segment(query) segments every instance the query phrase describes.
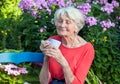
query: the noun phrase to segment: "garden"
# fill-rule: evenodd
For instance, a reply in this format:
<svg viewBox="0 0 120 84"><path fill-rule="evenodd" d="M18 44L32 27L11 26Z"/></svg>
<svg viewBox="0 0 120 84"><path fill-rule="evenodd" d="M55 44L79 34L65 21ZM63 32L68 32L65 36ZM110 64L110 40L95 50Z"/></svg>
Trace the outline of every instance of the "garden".
<svg viewBox="0 0 120 84"><path fill-rule="evenodd" d="M89 72L85 82L85 84L120 84L120 1L118 0L0 0L0 53L7 52L17 52L15 53L24 52L41 52L39 48L39 47L41 40L44 40L53 35L56 35L56 31L55 26L53 22L53 16L55 11L59 8L67 6L73 6L79 9L84 14L85 18L85 25L83 29L79 32L79 35L83 37L85 39L93 44L95 51L95 58ZM41 66L36 65L33 63L21 63L17 65L16 64L8 63L1 63L0 66L0 84L39 84L39 74ZM5 67L3 70L1 66Z"/></svg>

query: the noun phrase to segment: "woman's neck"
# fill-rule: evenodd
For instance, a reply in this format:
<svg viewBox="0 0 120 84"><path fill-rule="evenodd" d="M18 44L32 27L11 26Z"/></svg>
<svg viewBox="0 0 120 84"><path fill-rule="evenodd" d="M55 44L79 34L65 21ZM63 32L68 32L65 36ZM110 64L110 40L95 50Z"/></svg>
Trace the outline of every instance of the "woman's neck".
<svg viewBox="0 0 120 84"><path fill-rule="evenodd" d="M78 35L75 35L71 36L63 36L62 39L62 44L65 46L72 48L72 47L76 47L75 43L76 44L77 44L79 40L78 39Z"/></svg>
<svg viewBox="0 0 120 84"><path fill-rule="evenodd" d="M86 44L88 42L86 41L81 37L77 35L73 36L67 36L69 37L66 36L62 37L61 40L63 45L67 47L72 48L79 47Z"/></svg>

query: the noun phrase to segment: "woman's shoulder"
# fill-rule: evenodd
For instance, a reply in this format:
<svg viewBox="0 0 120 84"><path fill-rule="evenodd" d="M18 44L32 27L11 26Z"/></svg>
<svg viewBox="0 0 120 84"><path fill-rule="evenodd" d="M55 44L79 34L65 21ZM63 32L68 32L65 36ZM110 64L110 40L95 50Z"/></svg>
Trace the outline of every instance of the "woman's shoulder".
<svg viewBox="0 0 120 84"><path fill-rule="evenodd" d="M85 44L87 48L92 49L94 49L94 47L92 43L90 42L88 42Z"/></svg>

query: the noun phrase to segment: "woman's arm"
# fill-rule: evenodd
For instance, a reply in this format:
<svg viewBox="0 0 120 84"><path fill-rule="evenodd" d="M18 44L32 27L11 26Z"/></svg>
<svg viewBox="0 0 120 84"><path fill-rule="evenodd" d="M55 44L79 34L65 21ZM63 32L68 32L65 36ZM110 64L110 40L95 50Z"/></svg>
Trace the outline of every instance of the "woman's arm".
<svg viewBox="0 0 120 84"><path fill-rule="evenodd" d="M67 61L64 57L61 52L57 47L54 47L46 50L48 51L44 53L46 54L46 55L51 57L55 59L61 66L64 74L65 79L65 83L68 84L72 84L72 82L74 79L74 75Z"/></svg>
<svg viewBox="0 0 120 84"><path fill-rule="evenodd" d="M83 56L82 60L81 61L77 61L79 62L77 63L75 72L72 72L72 71L68 63L64 61L65 65L63 67L63 64L61 64L63 71L66 83L67 84L84 84L85 79L89 70L91 65L94 58L94 51L93 47L90 47Z"/></svg>
<svg viewBox="0 0 120 84"><path fill-rule="evenodd" d="M76 69L73 73L72 71L69 64L62 54L60 50L57 48L55 48L55 47L48 50L47 49L46 55L47 55L55 59L61 66L63 71L66 84L84 84L85 79L89 70L91 65L94 58L94 51L93 47L90 46L90 47L86 49L85 53L83 54L82 59L81 58L77 60L81 60L79 61L78 61L76 65Z"/></svg>
<svg viewBox="0 0 120 84"><path fill-rule="evenodd" d="M43 84L49 84L51 75L49 71L49 65L48 67L49 63L49 58L45 53L47 49L51 48L50 43L47 41L42 41L40 46L40 50L44 53L44 60L43 65L41 69L39 77L40 79L40 83Z"/></svg>
<svg viewBox="0 0 120 84"><path fill-rule="evenodd" d="M94 58L94 50L93 46L90 45L85 51L85 53L81 56L83 57L77 60L81 60L77 62L79 63L76 64L76 69L74 73L75 77L74 75L74 79L72 83L70 84L84 84L86 77L90 68Z"/></svg>
<svg viewBox="0 0 120 84"><path fill-rule="evenodd" d="M43 84L49 84L50 79L51 75L48 68L49 61L49 57L45 56L44 58L44 62L40 72L39 79L40 77L40 83Z"/></svg>
<svg viewBox="0 0 120 84"><path fill-rule="evenodd" d="M74 75L67 61L66 60L65 58L64 64L61 64L64 75L65 80L66 84L72 84L72 82L74 79Z"/></svg>

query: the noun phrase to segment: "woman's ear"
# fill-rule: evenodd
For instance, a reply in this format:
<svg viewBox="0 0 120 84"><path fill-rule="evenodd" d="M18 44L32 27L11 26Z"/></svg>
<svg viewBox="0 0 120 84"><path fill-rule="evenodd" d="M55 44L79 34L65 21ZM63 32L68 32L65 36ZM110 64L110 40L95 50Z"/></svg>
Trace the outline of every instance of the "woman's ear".
<svg viewBox="0 0 120 84"><path fill-rule="evenodd" d="M76 24L75 27L75 31L73 32L78 33L78 28Z"/></svg>

